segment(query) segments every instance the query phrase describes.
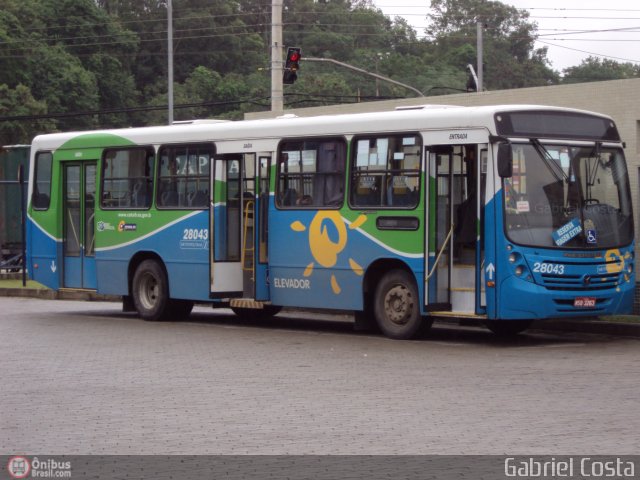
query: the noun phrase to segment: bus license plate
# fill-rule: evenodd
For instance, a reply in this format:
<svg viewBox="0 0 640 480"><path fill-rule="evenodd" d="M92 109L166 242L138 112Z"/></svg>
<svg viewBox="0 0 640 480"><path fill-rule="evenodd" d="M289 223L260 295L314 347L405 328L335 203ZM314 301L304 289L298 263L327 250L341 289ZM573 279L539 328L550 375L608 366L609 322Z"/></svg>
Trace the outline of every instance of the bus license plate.
<svg viewBox="0 0 640 480"><path fill-rule="evenodd" d="M596 298L594 297L575 297L573 305L577 308L595 308L596 306Z"/></svg>

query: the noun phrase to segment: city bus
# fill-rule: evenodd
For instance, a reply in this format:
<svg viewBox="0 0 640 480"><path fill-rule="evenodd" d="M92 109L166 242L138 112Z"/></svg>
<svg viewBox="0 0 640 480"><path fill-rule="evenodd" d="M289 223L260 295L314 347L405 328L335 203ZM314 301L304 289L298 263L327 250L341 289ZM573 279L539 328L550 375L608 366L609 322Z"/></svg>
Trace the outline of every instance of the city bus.
<svg viewBox="0 0 640 480"><path fill-rule="evenodd" d="M175 320L189 315L195 303L230 308L238 315L259 319L269 317L288 307L354 312L356 327L374 326L393 339L411 339L442 318L478 320L500 335L516 334L528 328L533 320L590 317L631 312L635 282L634 231L630 189L622 142L613 119L596 113L555 107L518 105L467 107L426 105L383 112L238 121L199 120L166 126L39 135L32 141L28 217L28 271L33 279L53 289L79 289L123 297L123 306L147 320Z"/></svg>

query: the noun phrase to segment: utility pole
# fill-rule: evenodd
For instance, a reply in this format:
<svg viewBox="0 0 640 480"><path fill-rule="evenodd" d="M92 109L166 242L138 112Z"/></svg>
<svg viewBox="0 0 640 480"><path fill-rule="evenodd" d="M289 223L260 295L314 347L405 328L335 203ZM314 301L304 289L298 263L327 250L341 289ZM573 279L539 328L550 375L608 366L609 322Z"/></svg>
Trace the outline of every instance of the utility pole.
<svg viewBox="0 0 640 480"><path fill-rule="evenodd" d="M482 22L477 22L477 66L478 70L477 75L478 82L477 89L478 93L483 91L483 26Z"/></svg>
<svg viewBox="0 0 640 480"><path fill-rule="evenodd" d="M282 40L283 32L282 18L283 0L272 0L272 28L271 51L271 112L281 113L284 111L283 84Z"/></svg>
<svg viewBox="0 0 640 480"><path fill-rule="evenodd" d="M173 15L172 8L172 0L168 0L167 5L168 27L168 124L172 126L174 119L174 108L173 73L173 32L172 19Z"/></svg>

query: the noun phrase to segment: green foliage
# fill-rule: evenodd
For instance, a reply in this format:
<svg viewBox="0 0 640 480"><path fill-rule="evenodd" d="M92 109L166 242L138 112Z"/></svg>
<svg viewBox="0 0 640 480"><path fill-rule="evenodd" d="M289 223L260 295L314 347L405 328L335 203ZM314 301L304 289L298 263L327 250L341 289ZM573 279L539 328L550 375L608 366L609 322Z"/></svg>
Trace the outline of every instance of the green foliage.
<svg viewBox="0 0 640 480"><path fill-rule="evenodd" d="M620 63L612 60L599 58L590 56L577 66L571 67L564 70L563 83L578 83L619 79L636 78L640 77L640 65L636 65L631 63Z"/></svg>
<svg viewBox="0 0 640 480"><path fill-rule="evenodd" d="M71 114L98 110L98 91L96 74L85 69L78 58L71 55L59 46L49 47L41 46L31 52L28 62L28 68L32 76L29 86L32 92L38 94L37 98L45 101L49 112L71 115L58 120L58 128L62 130L93 128L97 126L96 119L91 116L78 117Z"/></svg>
<svg viewBox="0 0 640 480"><path fill-rule="evenodd" d="M26 115L39 115L46 112L46 105L44 102L35 100L30 90L27 86L20 84L14 88L10 88L5 84L0 84L0 117L6 117ZM8 120L0 122L0 145L6 145L24 143L39 133L45 133L52 130L56 124L51 119L42 119L29 122L14 120Z"/></svg>
<svg viewBox="0 0 640 480"><path fill-rule="evenodd" d="M167 122L167 0L2 0L0 15L0 118L21 116L25 119L0 120L2 143L28 143L33 135L43 131L163 124ZM476 22L484 24L484 76L486 89L514 88L559 83L559 74L549 68L546 49L535 49L536 24L531 22L527 13L495 0L433 0L427 37L422 39L404 18L389 19L368 0L285 0L283 10L283 37L285 46L301 46L303 57L297 83L285 87L286 108L415 96L409 89L325 62L311 62L311 57L331 58L409 85L430 96L464 90L467 82L467 64L476 64ZM271 2L267 0L173 0L175 120L212 117L240 119L244 112L270 108ZM593 58L565 71L564 82L637 77L639 67Z"/></svg>
<svg viewBox="0 0 640 480"><path fill-rule="evenodd" d="M453 54L451 64L462 68L464 64L472 64L476 69L476 50L477 24L481 23L483 30L484 87L490 90L545 85L559 82L558 74L549 68L545 49L534 49L536 24L529 22L529 13L497 1L465 0L431 0L432 13L428 16L431 23L426 32L435 37L434 44L441 58Z"/></svg>

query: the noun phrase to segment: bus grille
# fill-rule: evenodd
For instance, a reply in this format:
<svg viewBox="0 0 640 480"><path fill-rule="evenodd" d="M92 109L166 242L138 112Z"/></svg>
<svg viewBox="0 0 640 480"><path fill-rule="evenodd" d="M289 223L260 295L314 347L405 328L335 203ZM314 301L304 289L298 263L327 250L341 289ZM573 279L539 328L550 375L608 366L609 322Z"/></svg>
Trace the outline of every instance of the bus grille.
<svg viewBox="0 0 640 480"><path fill-rule="evenodd" d="M619 284L619 273L605 273L607 274L585 275L564 275L542 274L543 285L548 289L553 290L578 290L589 291L615 289Z"/></svg>

